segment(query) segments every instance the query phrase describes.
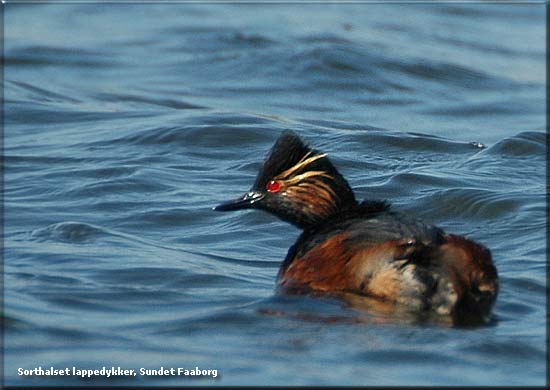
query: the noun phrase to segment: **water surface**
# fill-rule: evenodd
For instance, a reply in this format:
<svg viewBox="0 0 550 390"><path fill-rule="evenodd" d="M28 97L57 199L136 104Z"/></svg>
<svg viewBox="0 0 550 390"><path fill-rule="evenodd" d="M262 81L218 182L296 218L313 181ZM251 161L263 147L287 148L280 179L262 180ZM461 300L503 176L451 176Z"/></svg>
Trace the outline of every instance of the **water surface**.
<svg viewBox="0 0 550 390"><path fill-rule="evenodd" d="M545 25L543 4L97 4L10 4L5 5L4 250L5 383L11 385L197 385L543 385L545 381L545 81ZM356 191L357 198L388 199L398 209L485 244L492 250L502 287L491 321L481 327L456 327L377 311L327 298L277 296L274 289L278 266L300 231L261 212L214 213L212 206L247 191L267 150L284 129L292 129L329 155ZM118 366L125 368L196 367L219 370L218 378L155 377L78 379L74 377L19 377L16 369L40 366L95 368Z"/></svg>

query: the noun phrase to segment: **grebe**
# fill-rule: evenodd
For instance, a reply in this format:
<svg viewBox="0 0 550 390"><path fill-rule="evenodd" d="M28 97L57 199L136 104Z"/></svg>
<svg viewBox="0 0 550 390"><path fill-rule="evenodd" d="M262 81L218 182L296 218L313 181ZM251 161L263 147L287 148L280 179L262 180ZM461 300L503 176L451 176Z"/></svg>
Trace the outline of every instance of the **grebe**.
<svg viewBox="0 0 550 390"><path fill-rule="evenodd" d="M278 274L278 286L281 291L289 293L352 293L406 306L415 311L432 311L444 315L474 314L484 316L490 313L498 292L497 274L489 249L464 237L446 233L440 228L422 223L410 216L392 210L386 201L368 200L358 203L351 188L326 155L310 148L293 132L286 131L278 139L267 156L251 190L238 199L218 205L214 209L220 211L247 209L258 209L266 211L304 230L295 244L290 248Z"/></svg>

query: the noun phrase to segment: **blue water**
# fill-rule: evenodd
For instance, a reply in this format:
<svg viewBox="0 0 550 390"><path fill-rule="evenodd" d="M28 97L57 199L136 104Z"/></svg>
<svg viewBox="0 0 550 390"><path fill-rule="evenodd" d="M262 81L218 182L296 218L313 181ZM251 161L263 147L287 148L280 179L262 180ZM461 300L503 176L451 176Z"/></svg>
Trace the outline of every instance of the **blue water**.
<svg viewBox="0 0 550 390"><path fill-rule="evenodd" d="M545 4L130 4L8 4L5 9L4 130L4 270L5 384L14 385L539 385L545 384L545 150ZM215 213L210 207L247 191L267 150L283 129L291 129L328 154L361 198L386 198L398 209L485 244L492 250L502 286L491 321L480 327L455 327L436 322L423 322L326 298L277 296L274 289L279 265L300 231L262 212ZM218 377L129 377L81 379L73 376L20 377L16 370L39 367L90 369L117 366L127 369L170 367L218 369Z"/></svg>

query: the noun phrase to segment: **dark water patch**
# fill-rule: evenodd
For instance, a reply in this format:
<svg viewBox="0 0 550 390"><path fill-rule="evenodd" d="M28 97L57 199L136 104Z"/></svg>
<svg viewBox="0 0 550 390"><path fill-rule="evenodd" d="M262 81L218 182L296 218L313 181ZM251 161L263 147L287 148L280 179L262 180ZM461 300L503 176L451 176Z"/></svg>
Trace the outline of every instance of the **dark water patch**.
<svg viewBox="0 0 550 390"><path fill-rule="evenodd" d="M128 144L133 144L153 146L166 144L187 146L191 145L195 148L206 147L210 153L219 153L224 154L230 144L235 146L252 143L264 139L262 128L249 125L233 126L228 124L222 125L184 126L161 127L143 130L137 133L113 141Z"/></svg>
<svg viewBox="0 0 550 390"><path fill-rule="evenodd" d="M528 315L532 314L537 311L531 305L521 302L506 302L499 305L497 310L500 314L509 316L509 318L513 318L519 315Z"/></svg>
<svg viewBox="0 0 550 390"><path fill-rule="evenodd" d="M107 232L100 227L85 223L75 222L62 222L38 229L32 232L32 238L41 241L51 240L70 243L86 243L99 238L106 236Z"/></svg>
<svg viewBox="0 0 550 390"><path fill-rule="evenodd" d="M514 323L519 316L525 317L530 316L536 318L542 309L539 305L544 302L545 288L543 279L538 281L529 277L530 273L524 272L523 277L520 273L511 277L507 266L504 262L505 259L502 253L498 249L492 253L495 263L500 271L499 274L499 295L496 305L496 312L501 321L511 322ZM516 259L520 264L523 263L520 259ZM518 330L518 332L523 332L527 329ZM523 264L522 269L528 268ZM525 299L528 295L530 299Z"/></svg>
<svg viewBox="0 0 550 390"><path fill-rule="evenodd" d="M473 356L480 360L488 359L492 360L496 356L503 358L510 358L531 359L535 358L541 361L545 359L545 353L544 349L526 345L518 346L517 343L510 341L502 341L492 340L489 342L485 342L474 345L461 348L461 351L468 355Z"/></svg>
<svg viewBox="0 0 550 390"><path fill-rule="evenodd" d="M169 34L175 34L184 40L183 46L188 48L192 47L196 49L200 52L213 50L217 48L225 51L236 50L266 48L276 44L276 40L264 34L250 31L243 31L236 28L232 28L224 26L211 27L199 26L190 26L186 27L167 28Z"/></svg>
<svg viewBox="0 0 550 390"><path fill-rule="evenodd" d="M321 44L344 45L342 46L352 45L353 43L351 40L335 34L311 34L313 35L308 35L297 39L297 42L302 42L308 44L308 46L311 44L317 45Z"/></svg>
<svg viewBox="0 0 550 390"><path fill-rule="evenodd" d="M58 307L70 307L79 312L84 312L93 311L98 313L107 312L111 312L130 313L134 312L136 307L142 307L145 305L156 305L157 308L163 305L169 305L182 299L182 293L168 290L160 291L145 287L121 287L120 289L114 288L106 288L101 292L95 291L85 292L81 292L69 295L57 292L45 292L40 297L42 300ZM119 303L124 301L124 306Z"/></svg>
<svg viewBox="0 0 550 390"><path fill-rule="evenodd" d="M513 17L532 21L534 16L537 17L542 17L541 10L536 3L528 7L523 7L518 3L512 4L508 7L494 7L494 5L489 3L472 3L470 4L451 4L447 7L431 7L432 10L438 13L454 16L455 15L464 18L475 18L479 20L482 18L488 21L493 19L498 20L502 18Z"/></svg>
<svg viewBox="0 0 550 390"><path fill-rule="evenodd" d="M240 259L236 258L228 257L214 251L210 250L203 251L211 258L220 262L253 268L259 269L266 268L279 268L281 264L281 261L255 260Z"/></svg>
<svg viewBox="0 0 550 390"><path fill-rule="evenodd" d="M133 176L137 174L139 170L139 166L124 165L120 166L114 166L102 167L95 163L95 167L91 168L76 169L72 170L65 169L64 174L73 176L81 178L102 179L106 179L125 178ZM54 172L53 175L58 175L62 172Z"/></svg>
<svg viewBox="0 0 550 390"><path fill-rule="evenodd" d="M153 46L159 42L159 39L153 38L128 38L126 39L122 39L111 42L111 47L115 47L125 48L134 47L138 48L149 47Z"/></svg>
<svg viewBox="0 0 550 390"><path fill-rule="evenodd" d="M250 125L255 125L259 126L264 125L273 124L275 118L256 115L246 115L242 114L238 115L228 112L218 112L214 111L206 115L195 115L191 120L198 125L211 125L218 126L222 124L225 125L233 125L247 127Z"/></svg>
<svg viewBox="0 0 550 390"><path fill-rule="evenodd" d="M412 106L421 103L421 99L415 98L404 97L394 98L382 96L371 96L373 97L364 98L360 97L354 98L354 102L364 105L371 106L381 106L381 107L389 105L396 106ZM408 88L402 85L392 84L392 88L395 88L399 90L404 90Z"/></svg>
<svg viewBox="0 0 550 390"><path fill-rule="evenodd" d="M147 105L151 105L177 109L202 109L206 107L191 103L181 100L161 98L155 98L143 96L120 93L102 93L95 97L99 100L120 103L143 103Z"/></svg>
<svg viewBox="0 0 550 390"><path fill-rule="evenodd" d="M35 278L36 276L36 274L35 273L27 272L10 272L9 275L19 280L29 281Z"/></svg>
<svg viewBox="0 0 550 390"><path fill-rule="evenodd" d="M546 292L547 288L545 285L535 281L535 280L522 277L508 277L503 280L504 283L511 288L513 288L519 292L528 292L534 294L542 295Z"/></svg>
<svg viewBox="0 0 550 390"><path fill-rule="evenodd" d="M334 120L320 119L303 118L299 121L309 125L313 125L315 129L323 128L330 129L340 132L342 130L355 130L360 132L364 131L375 130L379 130L384 131L386 130L365 124L360 124L354 123L347 121L338 121ZM341 136L342 140L347 138L352 134L346 133Z"/></svg>
<svg viewBox="0 0 550 390"><path fill-rule="evenodd" d="M163 335L182 336L197 333L202 333L206 331L211 331L215 329L232 329L243 326L250 330L254 329L253 325L258 325L262 320L263 317L242 311L233 311L221 312L204 315L200 318L180 319L163 323L154 333Z"/></svg>
<svg viewBox="0 0 550 390"><path fill-rule="evenodd" d="M179 226L185 226L193 222L197 223L209 219L211 212L210 208L198 209L189 209L181 208L181 206L177 206L167 209L166 208L160 209L151 209L138 213L134 213L132 223L143 224L149 224L160 227L164 225L168 227L176 228Z"/></svg>
<svg viewBox="0 0 550 390"><path fill-rule="evenodd" d="M194 172L203 173L212 171L212 167L202 166L198 166L191 164L176 164L174 165L168 166L165 168L181 172Z"/></svg>
<svg viewBox="0 0 550 390"><path fill-rule="evenodd" d="M268 47L276 43L276 41L263 35L255 33L248 33L239 31L227 36L221 41L231 47L231 46L248 47L263 48Z"/></svg>
<svg viewBox="0 0 550 390"><path fill-rule="evenodd" d="M349 45L331 43L323 43L312 46L307 46L290 56L289 61L293 66L293 70L310 78L315 75L319 76L324 75L329 79L345 76L351 77L356 76L367 77L370 83L376 82L376 80L368 77L375 74L377 66L376 61L376 57L370 55Z"/></svg>
<svg viewBox="0 0 550 390"><path fill-rule="evenodd" d="M197 289L202 290L216 288L227 290L227 286L231 286L236 291L246 287L250 282L236 276L228 276L216 274L201 274L186 267L184 262L181 267L175 268L168 266L160 268L158 267L127 267L114 270L101 270L92 272L87 275L95 282L107 286L122 286L127 283L131 283L138 288L148 290L152 289L173 292L180 294L184 294L191 289Z"/></svg>
<svg viewBox="0 0 550 390"><path fill-rule="evenodd" d="M5 116L6 124L31 124L43 126L44 125L70 123L94 122L110 120L146 117L147 113L135 111L127 111L123 112L108 110L103 111L91 110L87 110L63 107L48 107L30 106L26 104L18 107L9 107L8 111ZM12 114L17 111L17 115Z"/></svg>
<svg viewBox="0 0 550 390"><path fill-rule="evenodd" d="M473 184L485 187L484 183L490 182L491 188L504 188L509 186L505 183L513 184L510 189L515 191L519 190L530 191L532 195L540 194L543 190L542 184L544 180L543 174L544 170L544 157L536 156L507 156L507 157L492 155L488 149L480 152L469 157L463 162L456 165ZM513 165L515 169L509 169ZM533 204L540 204L536 202Z"/></svg>
<svg viewBox="0 0 550 390"><path fill-rule="evenodd" d="M406 61L398 63L393 61L384 63L383 67L388 69L427 81L431 81L454 85L457 88L464 88L480 90L489 88L496 89L512 85L512 82L465 66L446 62L436 62L434 61L426 62L422 60L416 61Z"/></svg>
<svg viewBox="0 0 550 390"><path fill-rule="evenodd" d="M36 192L32 192L41 187L44 194L66 195L80 191L84 187L90 185L103 185L101 183L114 182L118 179L125 181L132 180L137 180L148 173L146 169L142 169L138 166L126 165L115 167L101 167L97 163L95 168L91 168L95 164L74 164L70 165L47 167L35 166L35 172L29 175L18 177L15 179L25 180L27 184L19 186L19 194L23 199L28 193L28 200L32 199ZM25 172L29 167L25 165L15 169L10 167L10 171L14 176L19 172ZM79 183L73 188L65 188L63 182L70 180ZM78 197L73 197L73 200L78 200Z"/></svg>
<svg viewBox="0 0 550 390"><path fill-rule="evenodd" d="M456 47L466 47L469 49L474 49L486 53L492 53L497 54L503 56L515 55L530 56L539 56L540 54L534 51L528 50L519 50L485 43L471 39L459 39L452 37L446 36L448 37L437 37L440 41Z"/></svg>
<svg viewBox="0 0 550 390"><path fill-rule="evenodd" d="M206 147L207 145L214 148L219 147L223 147L229 145L237 146L254 144L254 143L265 140L265 129L259 126L247 125L249 126L244 127L238 125L234 126L208 126L201 128L194 128L188 133L189 141L194 145Z"/></svg>
<svg viewBox="0 0 550 390"><path fill-rule="evenodd" d="M250 281L242 279L235 276L230 276L211 274L196 274L192 275L183 275L171 281L169 285L176 288L180 288L184 290L193 289L205 289L217 287L225 289L229 286L236 291L250 284Z"/></svg>
<svg viewBox="0 0 550 390"><path fill-rule="evenodd" d="M62 68L67 66L89 68L105 68L113 66L118 62L112 54L107 56L105 53L96 52L75 47L30 46L8 50L4 59L6 66L26 66L30 67L43 66L57 66Z"/></svg>
<svg viewBox="0 0 550 390"><path fill-rule="evenodd" d="M467 181L461 178L453 178L446 175L437 176L432 174L406 172L404 173L397 173L392 175L390 181L383 186L386 190L401 194L406 193L418 194L424 192L432 192L439 188L457 187L466 185Z"/></svg>
<svg viewBox="0 0 550 390"><path fill-rule="evenodd" d="M0 318L2 321L4 332L13 332L18 333L27 332L32 329L32 324L29 322L14 316L4 313L0 314Z"/></svg>
<svg viewBox="0 0 550 390"><path fill-rule="evenodd" d="M144 286L163 286L164 284L171 283L174 278L178 278L180 274L184 274L188 272L186 270L167 267L160 268L151 266L152 267L126 267L115 270L111 269L94 271L88 275L94 282L109 285L119 286L123 281L128 281L136 285L140 284Z"/></svg>
<svg viewBox="0 0 550 390"><path fill-rule="evenodd" d="M427 214L437 215L438 219L462 218L472 220L490 220L501 219L508 216L514 216L523 203L518 194L503 194L490 190L471 188L449 188L447 189L437 190L428 195L422 197L416 201L415 207Z"/></svg>
<svg viewBox="0 0 550 390"><path fill-rule="evenodd" d="M484 12L484 9L478 4L470 5L472 4L461 4L455 5L450 3L448 7L430 7L433 11L451 15L456 15L462 17L488 17L491 13Z"/></svg>
<svg viewBox="0 0 550 390"><path fill-rule="evenodd" d="M216 94L221 92L242 95L250 96L255 95L265 96L267 94L271 96L274 96L278 94L283 94L288 90L276 85L271 86L261 85L249 85L240 83L236 85L205 87L204 91L210 94ZM271 115L266 115L265 118L276 118L280 119L282 118ZM262 114L257 112L254 110L254 114L262 118ZM300 86L299 86L294 87L299 90ZM210 118L210 122L214 118Z"/></svg>
<svg viewBox="0 0 550 390"><path fill-rule="evenodd" d="M512 157L517 156L527 156L532 157L545 158L546 148L546 134L541 132L523 132L511 137L507 138L497 143L488 149L487 153L492 154L496 154L502 156L508 156Z"/></svg>
<svg viewBox="0 0 550 390"><path fill-rule="evenodd" d="M295 102L283 102L281 103L277 103L277 107L285 109L299 109L305 112L313 113L314 114L318 114L330 112L336 113L339 110L336 108L332 108L324 102L323 103L313 104L302 102L297 103ZM328 81L325 85L318 85L321 87L330 87L330 85L335 86L332 81ZM339 86L342 87L342 85Z"/></svg>
<svg viewBox="0 0 550 390"><path fill-rule="evenodd" d="M10 172L16 167L24 167L35 166L49 167L56 166L62 167L69 166L75 166L82 163L84 164L89 163L97 163L104 160L100 158L86 158L67 156L21 155L5 154L3 157L6 165Z"/></svg>
<svg viewBox="0 0 550 390"><path fill-rule="evenodd" d="M218 34L224 31L231 30L227 27L223 26L193 25L188 25L186 26L172 26L162 31L167 34L174 34L177 36L181 35L185 36L188 35L193 36L203 34L205 35L210 34Z"/></svg>
<svg viewBox="0 0 550 390"><path fill-rule="evenodd" d="M85 184L79 184L65 192L69 195L76 197L96 197L100 194L107 194L120 196L122 194L131 194L163 192L171 189L169 185L156 182L143 178L132 177L121 180L115 180L111 179Z"/></svg>
<svg viewBox="0 0 550 390"><path fill-rule="evenodd" d="M422 110L423 113L431 115L439 115L451 117L462 117L465 115L474 117L477 116L483 117L489 115L515 115L519 112L523 112L533 108L532 104L526 103L525 104L514 102L514 105L507 101L498 101L494 102L489 102L470 104L463 103L446 105Z"/></svg>
<svg viewBox="0 0 550 390"><path fill-rule="evenodd" d="M48 284L52 285L69 286L73 285L74 286L81 284L82 280L78 278L58 275L52 274L36 273L32 278L33 280L29 282L30 284L34 283L37 285ZM17 277L17 274L12 276Z"/></svg>
<svg viewBox="0 0 550 390"><path fill-rule="evenodd" d="M82 342L95 339L95 335L81 329L75 328L71 328L64 326L43 326L38 329L33 329L33 332L38 332L46 334L54 340L58 340L64 342Z"/></svg>
<svg viewBox="0 0 550 390"><path fill-rule="evenodd" d="M423 351L418 351L413 349L409 350L404 348L397 350L376 350L358 353L354 356L357 360L365 362L376 362L376 364L382 364L385 362L394 362L399 361L399 365L410 366L416 366L419 364L428 364L433 368L438 366L459 365L464 363L463 359L457 356L446 356L439 353Z"/></svg>
<svg viewBox="0 0 550 390"><path fill-rule="evenodd" d="M406 151L408 153L414 152L419 153L419 157L423 157L421 153L440 153L459 154L470 153L478 151L484 145L474 142L460 142L438 137L425 134L411 133L407 134L390 132L371 132L367 133L354 135L355 140L369 146L369 148L394 149Z"/></svg>
<svg viewBox="0 0 550 390"><path fill-rule="evenodd" d="M116 220L116 217L124 214L124 218L126 222L132 223L132 221L128 221L128 214L123 213L131 213L133 217L135 211L140 209L144 203L143 199L132 199L134 200L126 199L105 199L95 199L91 204L89 200L82 202L88 205L92 205L94 210L105 212L110 212L112 217Z"/></svg>
<svg viewBox="0 0 550 390"><path fill-rule="evenodd" d="M30 239L37 242L48 241L60 244L56 245L50 245L42 260L54 264L63 264L83 260L82 265L89 261L106 264L110 261L102 259L102 255L114 255L118 251L109 252L109 246L115 246L121 249L123 254L128 254L131 247L135 249L134 260L141 256L147 256L146 253L153 248L167 250L171 260L174 253L182 255L190 253L187 246L179 244L168 245L149 239L145 236L135 235L84 223L72 222L57 223L32 231ZM150 258L151 263L157 262L159 258ZM40 251L41 246L36 246L33 251ZM89 244L75 247L74 244ZM196 255L199 260L205 256ZM104 247L100 248L99 241Z"/></svg>
<svg viewBox="0 0 550 390"><path fill-rule="evenodd" d="M25 91L29 93L28 99L35 102L57 102L62 103L67 102L75 104L82 103L82 101L71 96L48 90L41 87L36 86L26 82L18 81L8 81L8 85L14 85Z"/></svg>

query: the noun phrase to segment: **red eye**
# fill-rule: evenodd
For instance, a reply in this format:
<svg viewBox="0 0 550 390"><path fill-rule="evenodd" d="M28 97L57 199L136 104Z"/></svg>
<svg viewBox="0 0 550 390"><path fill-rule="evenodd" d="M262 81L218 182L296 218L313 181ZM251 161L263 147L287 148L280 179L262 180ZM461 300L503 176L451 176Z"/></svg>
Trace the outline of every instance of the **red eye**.
<svg viewBox="0 0 550 390"><path fill-rule="evenodd" d="M281 186L279 182L273 180L269 182L268 183L266 186L267 191L273 193L274 193L278 192L281 188Z"/></svg>

